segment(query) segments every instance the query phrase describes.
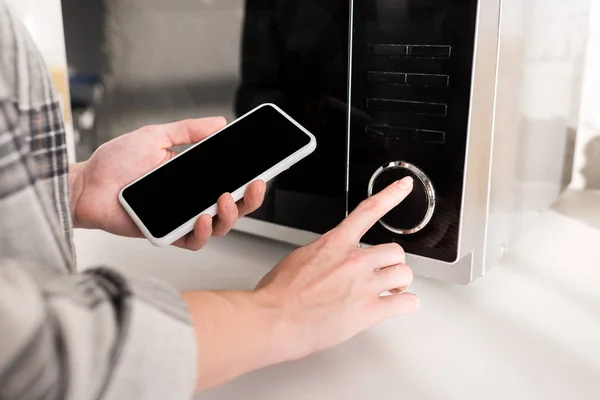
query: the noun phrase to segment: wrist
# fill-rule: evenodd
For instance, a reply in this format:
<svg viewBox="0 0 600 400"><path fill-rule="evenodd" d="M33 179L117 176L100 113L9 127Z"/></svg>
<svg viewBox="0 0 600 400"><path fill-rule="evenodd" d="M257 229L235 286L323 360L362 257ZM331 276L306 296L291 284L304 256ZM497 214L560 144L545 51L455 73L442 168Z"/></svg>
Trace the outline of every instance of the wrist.
<svg viewBox="0 0 600 400"><path fill-rule="evenodd" d="M69 197L71 216L74 228L76 228L81 226L78 215L77 206L85 185L84 173L86 164L86 162L80 162L78 163L70 164L68 172L69 192Z"/></svg>
<svg viewBox="0 0 600 400"><path fill-rule="evenodd" d="M189 309L196 337L198 357L198 389L203 390L225 382L245 373L285 361L289 359L286 350L285 328L276 307L272 307L259 292L225 291L194 291L183 293L183 298Z"/></svg>
<svg viewBox="0 0 600 400"><path fill-rule="evenodd" d="M265 347L263 351L265 364L271 365L293 360L303 357L305 354L301 345L302 341L296 326L282 307L280 301L272 296L263 289L259 289L252 292L252 301L253 307L260 318L265 329Z"/></svg>
<svg viewBox="0 0 600 400"><path fill-rule="evenodd" d="M272 296L266 289L262 288L253 291L253 301L255 305L260 311L260 313L269 327L269 340L268 344L271 357L271 364L273 364L290 361L304 357L309 353L303 346L302 332L299 328L299 324L290 317L290 313L286 311L281 302L276 296Z"/></svg>

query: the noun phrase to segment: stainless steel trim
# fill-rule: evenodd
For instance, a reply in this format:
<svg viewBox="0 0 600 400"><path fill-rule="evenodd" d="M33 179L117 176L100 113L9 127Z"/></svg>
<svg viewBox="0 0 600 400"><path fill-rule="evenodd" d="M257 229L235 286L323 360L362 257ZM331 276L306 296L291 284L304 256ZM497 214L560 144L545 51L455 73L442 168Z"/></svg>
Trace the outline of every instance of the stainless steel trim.
<svg viewBox="0 0 600 400"><path fill-rule="evenodd" d="M245 216L237 221L233 228L233 231L249 234L272 240L297 246L304 246L317 239L321 236L319 234L286 226L264 221L247 216Z"/></svg>
<svg viewBox="0 0 600 400"><path fill-rule="evenodd" d="M471 282L472 260L472 254L467 255L451 265L432 259L410 254L406 254L406 263L410 265L416 275L437 279L443 281L462 285L466 285ZM248 234L277 241L281 243L286 243L295 246L303 246L319 238L318 234L258 220L250 217L242 217L236 224L233 229L239 233ZM371 247L370 245L361 243L361 247Z"/></svg>
<svg viewBox="0 0 600 400"><path fill-rule="evenodd" d="M385 164L378 168L372 176L368 185L368 197L372 197L373 187L376 179L385 171L389 169L405 169L413 173L421 182L424 185L428 201L426 214L420 222L414 227L410 229L402 229L391 226L380 219L378 222L386 229L394 233L403 235L416 233L424 228L430 221L434 213L436 200L435 197L435 191L431 181L424 172L412 164L402 161L394 161Z"/></svg>
<svg viewBox="0 0 600 400"><path fill-rule="evenodd" d="M457 260L462 258L468 254L472 254L472 280L484 275L485 242L488 201L488 190L490 183L491 160L496 96L496 85L501 7L501 0L478 1L477 21L474 53L468 128L468 140L466 146L462 197L459 227L459 248Z"/></svg>

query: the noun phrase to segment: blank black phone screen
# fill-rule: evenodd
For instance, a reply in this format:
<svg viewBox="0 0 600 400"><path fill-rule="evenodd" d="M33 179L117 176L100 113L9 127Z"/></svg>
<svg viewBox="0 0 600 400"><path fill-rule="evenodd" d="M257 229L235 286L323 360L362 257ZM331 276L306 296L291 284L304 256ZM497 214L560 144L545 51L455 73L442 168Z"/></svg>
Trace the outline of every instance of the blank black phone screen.
<svg viewBox="0 0 600 400"><path fill-rule="evenodd" d="M258 177L258 176L310 143L310 137L273 107L266 105L233 123L221 131L180 155L127 188L123 192L123 197L146 227L155 238L162 238L214 204L223 193L230 193Z"/></svg>

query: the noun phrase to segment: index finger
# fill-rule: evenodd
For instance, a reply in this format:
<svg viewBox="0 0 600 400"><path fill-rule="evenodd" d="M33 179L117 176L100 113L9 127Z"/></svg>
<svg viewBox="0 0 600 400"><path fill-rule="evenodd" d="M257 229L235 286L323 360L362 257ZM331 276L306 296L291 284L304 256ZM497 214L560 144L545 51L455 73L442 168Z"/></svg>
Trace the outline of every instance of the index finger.
<svg viewBox="0 0 600 400"><path fill-rule="evenodd" d="M359 242L363 235L381 218L404 200L410 193L413 187L413 179L409 176L404 178L391 184L378 193L361 202L336 229L341 232L344 238L348 238L353 242Z"/></svg>

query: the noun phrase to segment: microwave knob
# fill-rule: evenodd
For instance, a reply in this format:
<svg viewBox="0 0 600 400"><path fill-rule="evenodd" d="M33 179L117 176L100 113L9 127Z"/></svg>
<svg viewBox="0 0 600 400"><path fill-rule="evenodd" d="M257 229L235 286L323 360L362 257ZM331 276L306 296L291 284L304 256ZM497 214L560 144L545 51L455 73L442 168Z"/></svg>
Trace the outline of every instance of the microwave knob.
<svg viewBox="0 0 600 400"><path fill-rule="evenodd" d="M423 229L430 221L433 215L435 207L435 190L429 178L424 172L414 165L403 161L393 161L385 164L378 168L373 174L369 182L368 189L368 197L379 192L392 183L410 175L413 179L413 188L411 192L404 201L385 215L379 222L383 227L393 233L402 235L413 234Z"/></svg>

